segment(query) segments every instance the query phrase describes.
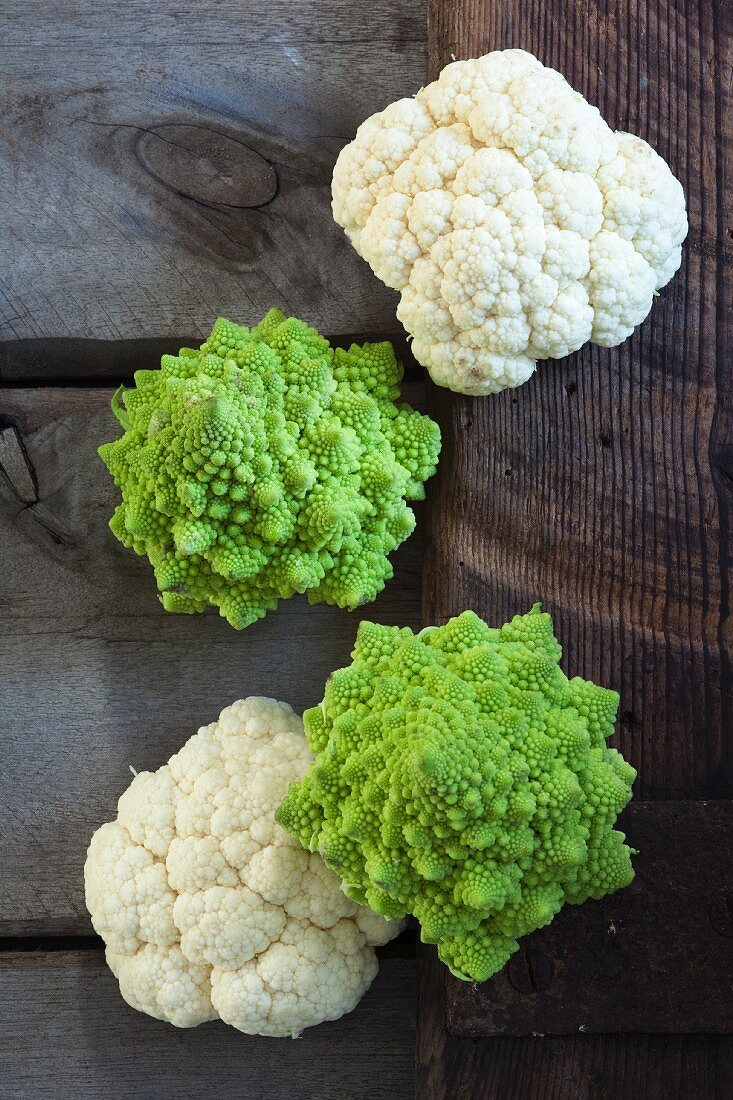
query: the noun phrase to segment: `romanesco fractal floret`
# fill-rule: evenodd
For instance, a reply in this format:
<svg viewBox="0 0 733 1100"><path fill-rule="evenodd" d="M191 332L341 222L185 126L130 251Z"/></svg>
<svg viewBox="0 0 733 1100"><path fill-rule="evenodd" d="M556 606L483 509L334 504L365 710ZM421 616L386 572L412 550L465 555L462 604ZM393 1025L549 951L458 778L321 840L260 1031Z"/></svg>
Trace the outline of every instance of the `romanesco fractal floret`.
<svg viewBox="0 0 733 1100"><path fill-rule="evenodd" d="M413 913L421 923L423 942L437 942L440 957L459 978L484 980L501 968L518 945L517 938L549 923L565 902L578 903L622 888L632 880L631 851L613 824L630 797L635 770L604 740L612 734L619 696L580 678L568 680L558 665L561 652L549 616L536 607L499 629L491 629L471 611L416 636L408 629L361 623L351 666L333 673L322 704L304 713L305 731L317 762L290 790L276 817L311 851L318 850L341 877L346 895L390 918Z"/></svg>
<svg viewBox="0 0 733 1100"><path fill-rule="evenodd" d="M414 528L414 514L404 501L424 498L423 482L435 472L441 437L436 423L406 405L396 405L402 371L389 342L333 350L326 339L304 323L273 310L252 330L220 318L200 350L182 349L178 356L163 356L160 370L135 372L135 388L124 393L124 411L112 402L126 434L98 450L123 495L109 526L122 543L150 559L166 610L196 613L211 603L236 628L246 627L277 605L277 600L307 591L309 600L353 608L373 600L393 573L387 555L408 537Z"/></svg>

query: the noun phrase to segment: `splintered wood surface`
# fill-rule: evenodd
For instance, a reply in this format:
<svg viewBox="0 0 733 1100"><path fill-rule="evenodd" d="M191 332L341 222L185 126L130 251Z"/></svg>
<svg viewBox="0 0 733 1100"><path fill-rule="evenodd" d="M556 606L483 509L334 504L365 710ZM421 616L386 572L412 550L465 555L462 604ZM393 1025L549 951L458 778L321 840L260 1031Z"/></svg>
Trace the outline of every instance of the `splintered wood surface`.
<svg viewBox="0 0 733 1100"><path fill-rule="evenodd" d="M447 1035L442 1016L435 1010L437 989L442 985L445 971L433 953L426 953L418 968L418 1031L417 1100L437 1100L446 1096L452 1100L651 1100L728 1100L733 1093L733 1035L578 1034L566 1037L538 1035L522 1038L457 1039Z"/></svg>
<svg viewBox="0 0 733 1100"><path fill-rule="evenodd" d="M649 801L628 815L629 842L638 848L639 881L625 892L559 917L556 924L533 935L505 974L479 988L444 977L431 948L421 950L417 1093L420 1098L550 1100L647 1097L725 1097L730 1091L730 1048L725 1041L682 1038L683 1032L731 1031L731 803L733 772L730 588L731 458L731 272L730 181L733 128L730 108L733 16L729 6L705 1L430 0L429 11L429 75L449 61L507 47L523 47L562 72L613 126L649 139L684 184L691 222L681 270L656 301L651 318L616 350L587 347L563 362L544 364L521 390L482 400L429 392L428 408L440 419L446 444L429 502L423 593L424 622L441 622L468 606L498 624L541 599L564 647L563 668L619 690L622 698L617 746L639 771L635 797ZM538 1046L534 1033L674 1031L671 1045L636 1037L579 1037ZM632 924L639 938L609 940L608 927ZM708 838L698 847L690 836L698 830ZM713 919L699 896L702 881ZM692 800L666 807L653 800ZM703 922L690 924L691 905Z"/></svg>
<svg viewBox="0 0 733 1100"><path fill-rule="evenodd" d="M446 1028L457 1037L628 1033L733 1033L733 914L730 903L733 802L634 802L623 812L618 825L640 849L635 880L627 889L600 901L565 907L546 930L523 940L520 949L494 978L482 984L466 984L445 973Z"/></svg>

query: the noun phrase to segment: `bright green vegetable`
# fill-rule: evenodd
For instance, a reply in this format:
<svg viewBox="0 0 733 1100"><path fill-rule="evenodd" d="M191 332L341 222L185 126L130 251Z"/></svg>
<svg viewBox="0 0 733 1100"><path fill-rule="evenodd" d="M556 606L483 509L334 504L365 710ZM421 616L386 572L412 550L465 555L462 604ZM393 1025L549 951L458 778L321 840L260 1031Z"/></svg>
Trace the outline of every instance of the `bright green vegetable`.
<svg viewBox="0 0 733 1100"><path fill-rule="evenodd" d="M604 739L612 734L619 696L580 678L568 680L558 666L561 653L549 616L536 607L495 630L468 610L442 627L421 631L361 623L351 666L333 673L322 704L304 713L306 736L318 759L303 779L293 785L276 816L279 821L341 876L347 896L390 918L413 913L421 923L423 942L437 942L441 958L460 979L484 980L502 967L517 946L517 938L549 923L565 902L579 903L625 887L632 879L631 850L613 824L630 797L635 771Z"/></svg>
<svg viewBox="0 0 733 1100"><path fill-rule="evenodd" d="M273 309L252 331L221 318L200 350L182 349L178 356L163 356L160 370L135 372L135 388L124 393L124 410L116 393L112 407L126 433L98 450L123 495L109 526L120 541L151 560L165 609L193 613L211 604L236 628L245 628L292 594L308 592L308 599L353 608L373 600L393 573L387 555L411 534L416 518L405 501L424 498L423 482L435 472L441 437L436 423L406 405L396 405L402 371L388 342L334 350L314 329Z"/></svg>

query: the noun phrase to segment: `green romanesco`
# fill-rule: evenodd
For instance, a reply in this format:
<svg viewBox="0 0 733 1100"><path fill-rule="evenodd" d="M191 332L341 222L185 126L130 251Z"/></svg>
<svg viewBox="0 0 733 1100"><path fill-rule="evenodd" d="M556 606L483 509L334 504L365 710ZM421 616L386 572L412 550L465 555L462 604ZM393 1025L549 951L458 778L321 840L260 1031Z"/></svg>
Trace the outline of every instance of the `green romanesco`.
<svg viewBox="0 0 733 1100"><path fill-rule="evenodd" d="M413 913L421 923L423 942L437 943L440 957L459 978L483 981L501 968L518 945L517 938L549 923L565 902L579 903L625 887L633 877L631 850L613 824L630 797L635 770L604 740L613 733L618 695L579 678L568 680L558 665L561 653L549 616L536 607L499 629L491 629L471 611L415 636L410 630L361 622L351 665L332 674L322 704L304 713L306 736L317 759L304 778L291 787L276 816L279 821L341 876L345 894L389 918Z"/></svg>
<svg viewBox="0 0 733 1100"><path fill-rule="evenodd" d="M214 604L233 627L244 628L275 607L279 599L307 592L309 600L353 608L373 600L393 573L387 556L414 530L415 518L406 501L424 498L423 482L434 473L440 447L439 426L405 404L397 405L402 370L388 342L332 349L327 340L303 322L273 310L252 330L220 318L202 348L163 356L160 370L137 370L134 389L124 392L124 410L117 396L112 405L126 433L98 450L123 495L109 525L121 543L150 558L165 609L192 613Z"/></svg>

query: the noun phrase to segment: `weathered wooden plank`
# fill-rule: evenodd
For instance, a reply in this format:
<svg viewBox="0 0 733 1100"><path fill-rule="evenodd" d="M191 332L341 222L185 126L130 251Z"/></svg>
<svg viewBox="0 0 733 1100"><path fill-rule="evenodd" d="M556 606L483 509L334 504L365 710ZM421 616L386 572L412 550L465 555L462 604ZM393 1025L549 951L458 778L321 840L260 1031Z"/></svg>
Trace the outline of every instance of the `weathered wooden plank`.
<svg viewBox="0 0 733 1100"><path fill-rule="evenodd" d="M375 983L352 1015L307 1031L296 1041L248 1037L218 1022L182 1031L136 1012L124 1003L99 951L0 955L0 1014L3 1019L1 1097L14 1100L22 1096L55 1100L94 1100L106 1094L118 1100L172 1100L204 1094L225 1100L246 1096L252 1100L345 1100L405 1100L412 1095L414 1072L414 1028L415 966L410 960L383 960Z"/></svg>
<svg viewBox="0 0 733 1100"><path fill-rule="evenodd" d="M433 622L471 605L499 623L539 599L552 614L564 649L566 669L617 689L622 696L619 748L639 768L637 798L729 798L733 792L733 740L730 736L732 621L729 615L732 414L729 350L733 333L733 269L722 201L731 180L733 113L720 102L733 55L733 11L712 4L562 3L506 3L501 0L450 0L432 8L444 12L444 57L511 45L525 47L564 72L615 127L641 133L666 157L686 188L691 228L681 271L656 301L650 319L619 349L586 348L562 362L542 364L524 387L486 400L439 395L435 401L448 443L431 493L429 557L425 585L426 617Z"/></svg>
<svg viewBox="0 0 733 1100"><path fill-rule="evenodd" d="M528 937L506 967L490 981L476 986L445 976L446 1024L448 1032L459 1037L601 1033L733 1033L733 802L640 802L629 805L619 824L640 852L635 861L637 876L629 888L601 901L565 907L550 926Z"/></svg>
<svg viewBox="0 0 733 1100"><path fill-rule="evenodd" d="M439 622L469 605L496 623L541 599L554 618L565 651L564 668L617 688L622 696L619 747L638 769L637 799L729 798L733 787L732 745L730 737L731 656L730 583L730 375L726 360L731 338L730 234L724 217L731 156L730 66L733 41L731 11L725 4L599 0L572 3L490 0L430 0L429 57L431 74L450 60L504 47L524 47L561 71L616 127L643 135L669 161L687 192L691 228L682 270L657 301L650 320L619 350L587 349L559 364L543 364L521 391L483 400L433 395L448 443L430 501L424 586L424 621ZM469 1043L446 1034L443 979L426 951L420 957L422 996L419 1016L417 1096L518 1097L540 1100L594 1097L723 1095L730 1080L730 1046L675 1038L668 1044L634 1038L544 1041L504 1038ZM569 1007L610 1000L608 992L566 985L557 995ZM696 1052L685 1066L680 1051Z"/></svg>
<svg viewBox="0 0 733 1100"><path fill-rule="evenodd" d="M85 933L91 930L83 901L82 865L91 831L115 813L116 800L130 780L130 765L138 769L159 767L201 724L214 718L225 704L250 693L286 699L298 710L317 702L329 672L347 663L359 618L372 616L386 622L418 624L421 547L415 535L395 556L395 577L378 601L360 614L292 600L246 631L237 633L216 614L177 616L163 612L157 600L149 565L118 544L106 526L118 494L96 453L97 446L117 433L106 389L56 389L3 391L0 406L22 437L38 486L38 504L24 504L0 478L0 757L3 781L0 815L0 935Z"/></svg>
<svg viewBox="0 0 733 1100"><path fill-rule="evenodd" d="M382 288L350 247L330 213L330 175L336 155L366 116L423 83L425 70L425 6L422 0L377 0L366 10L342 0L306 0L295 8L286 0L223 6L215 1L136 0L123 4L30 1L0 13L4 97L0 184L4 231L0 243L0 337L6 341L70 337L117 339L203 333L219 312L256 318L273 305L285 307L332 331L394 328L394 295Z"/></svg>
<svg viewBox="0 0 733 1100"><path fill-rule="evenodd" d="M417 1097L432 1100L618 1100L728 1100L733 1093L733 1037L689 1035L578 1035L571 1037L496 1038L479 1040L460 1040L447 1035L435 993L445 971L432 953L422 958L418 980Z"/></svg>
<svg viewBox="0 0 733 1100"><path fill-rule="evenodd" d="M562 363L541 365L526 386L486 400L438 395L434 400L448 440L430 502L425 618L436 622L470 604L498 623L542 598L565 648L565 669L618 689L622 697L619 747L639 769L637 798L729 797L733 789L733 743L729 737L732 639L729 614L731 483L725 472L731 428L730 371L725 367L732 325L729 307L733 272L724 259L728 244L719 197L733 144L720 113L720 84L733 39L717 44L723 9L666 3L658 20L641 4L638 19L625 4L570 5L567 17L553 17L553 4L487 2L444 5L448 13L464 8L463 38L453 43L459 53L518 42L563 68L569 79L592 98L611 122L651 138L686 184L692 232L682 270L657 301L650 319L618 350L587 348ZM567 37L578 45L575 52L560 49ZM704 239L716 242L713 250L699 248ZM729 8L724 25L733 30Z"/></svg>

